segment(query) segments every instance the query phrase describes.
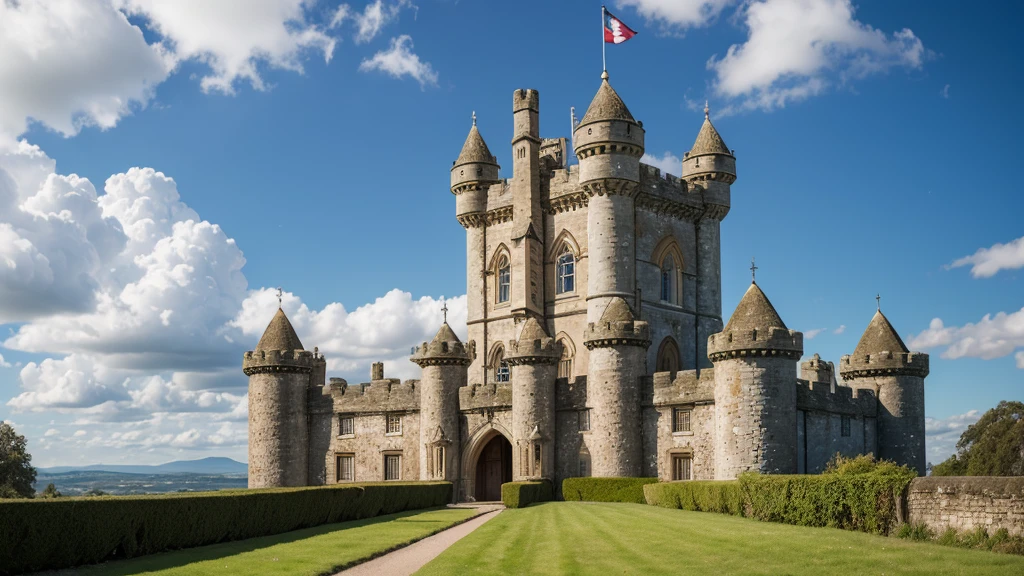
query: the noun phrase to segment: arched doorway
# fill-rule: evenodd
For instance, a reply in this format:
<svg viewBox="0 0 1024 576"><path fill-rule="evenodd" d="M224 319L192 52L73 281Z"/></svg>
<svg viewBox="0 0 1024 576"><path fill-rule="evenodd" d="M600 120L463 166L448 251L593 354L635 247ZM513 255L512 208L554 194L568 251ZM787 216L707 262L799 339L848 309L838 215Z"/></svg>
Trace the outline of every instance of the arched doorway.
<svg viewBox="0 0 1024 576"><path fill-rule="evenodd" d="M501 501L501 484L512 481L512 448L510 443L502 434L496 434L482 449L477 460L475 475L475 501Z"/></svg>

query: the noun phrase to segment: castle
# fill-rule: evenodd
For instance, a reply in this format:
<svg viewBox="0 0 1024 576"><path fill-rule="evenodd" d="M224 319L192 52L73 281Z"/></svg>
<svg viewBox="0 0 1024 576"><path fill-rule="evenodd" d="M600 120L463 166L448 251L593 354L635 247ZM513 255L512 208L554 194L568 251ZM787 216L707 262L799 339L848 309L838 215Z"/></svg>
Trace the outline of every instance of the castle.
<svg viewBox="0 0 1024 576"><path fill-rule="evenodd" d="M650 476L665 480L730 479L743 472L817 474L834 454L875 454L925 472L924 379L929 370L929 355L910 352L879 309L853 353L840 359L841 386L831 364L815 355L797 367L804 350L802 333L788 329L760 287L753 282L723 328L721 307L720 224L728 213L737 162L706 114L692 149L683 156L681 179L642 163L645 131L604 76L596 97L574 129L572 143L578 165L567 166L568 139L540 137L538 91L517 89L513 95L512 177L505 180L474 122L450 175L457 219L467 234L468 341L463 343L445 322L432 340L416 348L410 360L423 368L420 380L385 379L382 364L374 364L370 383L351 385L337 377L325 382L325 358L304 349L282 309L278 310L255 350L245 354L242 365L249 382L249 487L299 486L351 481L444 480L454 482L459 500L498 500L501 482L545 478L555 483L572 476Z"/></svg>

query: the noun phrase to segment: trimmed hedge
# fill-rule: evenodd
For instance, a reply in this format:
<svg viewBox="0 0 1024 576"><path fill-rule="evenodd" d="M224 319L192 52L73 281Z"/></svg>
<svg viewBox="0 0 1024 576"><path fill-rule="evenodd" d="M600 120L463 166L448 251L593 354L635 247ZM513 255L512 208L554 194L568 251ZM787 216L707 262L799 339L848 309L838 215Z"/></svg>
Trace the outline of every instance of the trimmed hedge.
<svg viewBox="0 0 1024 576"><path fill-rule="evenodd" d="M506 508L520 508L525 507L533 503L549 501L553 500L553 489L550 481L545 479L540 481L534 481L512 482L502 484L501 488L502 500Z"/></svg>
<svg viewBox="0 0 1024 576"><path fill-rule="evenodd" d="M712 512L735 515L743 515L745 509L743 493L739 481L679 481L644 485L643 490L646 503L655 506L693 511Z"/></svg>
<svg viewBox="0 0 1024 576"><path fill-rule="evenodd" d="M658 482L658 478L640 478L618 477L600 478L590 477L564 478L562 485L562 493L564 500L571 501L616 502L645 503L644 486Z"/></svg>
<svg viewBox="0 0 1024 576"><path fill-rule="evenodd" d="M0 575L63 568L178 549L276 534L318 525L366 518L408 510L442 506L451 501L453 487L449 482L397 483L389 482L317 487L225 491L144 496L68 498L0 501Z"/></svg>

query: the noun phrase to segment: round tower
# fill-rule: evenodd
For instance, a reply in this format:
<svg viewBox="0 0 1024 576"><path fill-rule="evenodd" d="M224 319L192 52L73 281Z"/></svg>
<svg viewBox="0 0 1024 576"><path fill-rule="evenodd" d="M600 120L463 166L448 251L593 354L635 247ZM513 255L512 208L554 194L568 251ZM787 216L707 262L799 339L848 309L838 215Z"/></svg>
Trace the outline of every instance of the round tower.
<svg viewBox="0 0 1024 576"><path fill-rule="evenodd" d="M715 435L715 478L721 480L736 478L740 473L751 471L766 473L792 474L797 472L796 379L796 364L803 352L803 334L787 328L768 299L756 283L752 283L722 332L710 336L707 345L709 359L714 363Z"/></svg>
<svg viewBox="0 0 1024 576"><path fill-rule="evenodd" d="M445 321L431 342L425 342L414 351L411 361L422 367L420 403L420 479L457 481L459 477L459 389L466 384L468 367L474 356L473 344L463 344ZM458 494L458 486L453 494Z"/></svg>
<svg viewBox="0 0 1024 576"><path fill-rule="evenodd" d="M685 153L682 165L682 176L691 191L699 191L705 204L705 211L696 224L697 250L696 300L698 329L697 339L698 357L702 368L709 365L705 348L708 337L722 330L721 256L720 224L729 212L731 199L731 185L736 179L735 157L709 119L709 108L705 105L705 119L691 150Z"/></svg>
<svg viewBox="0 0 1024 576"><path fill-rule="evenodd" d="M588 213L588 322L598 322L612 298L635 299L635 259L634 199L639 187L639 160L644 152L644 131L641 123L635 120L624 103L609 83L608 74L604 71L600 88L574 132L575 153L579 161L579 183L589 196Z"/></svg>
<svg viewBox="0 0 1024 576"><path fill-rule="evenodd" d="M926 465L925 441L924 380L929 372L929 354L910 352L888 320L879 309L872 319L852 354L840 359L840 373L846 384L855 388L874 390L878 398L877 435L878 457L911 467L924 476Z"/></svg>
<svg viewBox="0 0 1024 576"><path fill-rule="evenodd" d="M510 341L506 359L512 367L512 429L514 446L513 477L515 481L544 478L554 479L555 427L555 380L557 376L557 366L561 353L561 345L548 335L541 324L533 317L529 317L523 325L518 341Z"/></svg>
<svg viewBox="0 0 1024 576"><path fill-rule="evenodd" d="M645 322L636 320L627 302L621 298L613 298L597 323L589 323L584 335L584 343L590 352L587 381L587 406L590 410L590 430L584 442L590 451L593 477L640 477L642 446L640 408L640 378L647 373L646 354L651 342L649 325Z"/></svg>
<svg viewBox="0 0 1024 576"><path fill-rule="evenodd" d="M248 436L248 488L256 488L295 486L307 486L308 456L307 392L313 370L319 367L313 352L305 351L284 311L279 308L253 352L246 352L243 359L243 372L249 377L248 394L249 421Z"/></svg>

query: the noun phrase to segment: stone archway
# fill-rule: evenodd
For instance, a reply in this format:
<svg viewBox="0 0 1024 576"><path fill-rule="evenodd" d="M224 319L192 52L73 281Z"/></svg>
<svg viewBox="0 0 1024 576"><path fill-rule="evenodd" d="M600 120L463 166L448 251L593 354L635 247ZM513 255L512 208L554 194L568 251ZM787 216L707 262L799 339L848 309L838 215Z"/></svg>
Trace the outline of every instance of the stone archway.
<svg viewBox="0 0 1024 576"><path fill-rule="evenodd" d="M495 496L493 483L497 481L497 496L494 500L500 500L500 484L511 481L512 477L511 457L512 453L510 435L504 427L494 421L489 421L472 434L464 450L462 460L462 483L463 491L462 498L469 501L479 501L482 496ZM492 485L483 491L478 491L479 480L485 480L489 471Z"/></svg>

